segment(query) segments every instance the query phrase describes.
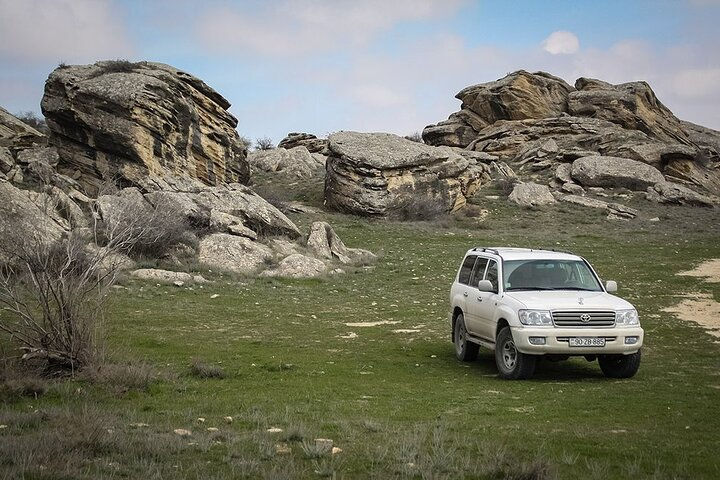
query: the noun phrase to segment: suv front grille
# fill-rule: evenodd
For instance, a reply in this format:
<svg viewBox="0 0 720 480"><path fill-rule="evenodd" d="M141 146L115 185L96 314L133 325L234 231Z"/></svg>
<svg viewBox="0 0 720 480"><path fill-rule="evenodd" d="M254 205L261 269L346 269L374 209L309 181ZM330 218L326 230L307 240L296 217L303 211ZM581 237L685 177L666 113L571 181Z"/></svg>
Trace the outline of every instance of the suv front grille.
<svg viewBox="0 0 720 480"><path fill-rule="evenodd" d="M611 327L615 325L615 311L553 311L552 316L555 325L561 327Z"/></svg>

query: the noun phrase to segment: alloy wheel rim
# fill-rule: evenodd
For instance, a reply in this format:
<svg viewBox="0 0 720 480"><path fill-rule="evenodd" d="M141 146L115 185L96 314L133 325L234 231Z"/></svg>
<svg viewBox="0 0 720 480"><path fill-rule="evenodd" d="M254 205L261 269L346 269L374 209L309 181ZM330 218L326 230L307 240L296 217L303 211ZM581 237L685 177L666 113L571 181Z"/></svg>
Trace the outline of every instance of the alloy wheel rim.
<svg viewBox="0 0 720 480"><path fill-rule="evenodd" d="M517 351L513 341L507 341L503 346L502 353L503 363L507 369L512 370L516 364L517 358Z"/></svg>

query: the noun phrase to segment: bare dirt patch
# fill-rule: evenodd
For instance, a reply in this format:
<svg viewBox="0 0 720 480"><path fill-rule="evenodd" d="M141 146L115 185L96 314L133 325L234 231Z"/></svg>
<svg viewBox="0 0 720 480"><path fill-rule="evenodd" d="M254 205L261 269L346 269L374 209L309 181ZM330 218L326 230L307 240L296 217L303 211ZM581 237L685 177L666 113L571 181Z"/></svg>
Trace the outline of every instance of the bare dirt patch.
<svg viewBox="0 0 720 480"><path fill-rule="evenodd" d="M696 268L689 271L679 272L677 275L687 276L704 277L707 282L716 283L720 283L720 259L712 259L701 264Z"/></svg>
<svg viewBox="0 0 720 480"><path fill-rule="evenodd" d="M663 309L664 312L672 313L682 320L694 322L707 329L710 334L720 338L720 303L714 301L711 295L701 294L690 295L677 305Z"/></svg>
<svg viewBox="0 0 720 480"><path fill-rule="evenodd" d="M720 303L716 302L710 294L697 293L688 295L677 305L663 309L664 312L672 313L682 320L694 322L707 329L709 334L720 338ZM715 283L720 282L720 259L712 259L701 264L693 270L680 272L676 275L702 277L707 282Z"/></svg>

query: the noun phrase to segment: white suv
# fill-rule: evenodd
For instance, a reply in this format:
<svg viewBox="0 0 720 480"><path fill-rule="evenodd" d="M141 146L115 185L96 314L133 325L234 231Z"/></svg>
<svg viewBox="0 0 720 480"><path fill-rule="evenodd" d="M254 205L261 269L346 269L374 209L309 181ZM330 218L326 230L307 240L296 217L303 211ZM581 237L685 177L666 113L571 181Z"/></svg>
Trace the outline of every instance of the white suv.
<svg viewBox="0 0 720 480"><path fill-rule="evenodd" d="M475 361L480 345L494 350L499 376L508 379L526 379L532 377L539 355L554 360L576 355L584 356L589 362L597 359L604 375L615 378L631 378L639 368L644 334L637 311L629 302L610 294L618 289L615 281L608 281L604 285L589 263L580 256L564 252L518 248L473 248L466 253L452 286L450 295L452 336L458 360Z"/></svg>

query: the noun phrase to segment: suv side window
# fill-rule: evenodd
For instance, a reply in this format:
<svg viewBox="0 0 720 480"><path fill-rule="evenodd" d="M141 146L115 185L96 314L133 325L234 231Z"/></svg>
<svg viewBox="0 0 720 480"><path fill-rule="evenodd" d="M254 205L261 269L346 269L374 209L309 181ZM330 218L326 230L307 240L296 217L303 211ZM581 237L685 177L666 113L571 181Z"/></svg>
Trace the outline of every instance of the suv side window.
<svg viewBox="0 0 720 480"><path fill-rule="evenodd" d="M496 261L490 260L486 275L485 274L485 279L491 281L494 288L493 293L499 293L498 280L498 266Z"/></svg>
<svg viewBox="0 0 720 480"><path fill-rule="evenodd" d="M463 262L459 274L458 279L459 283L470 285L470 279L477 255L468 255Z"/></svg>
<svg viewBox="0 0 720 480"><path fill-rule="evenodd" d="M483 277L488 260L486 258L478 257L475 263L470 280L470 286L476 288L477 288L479 281L483 279Z"/></svg>

